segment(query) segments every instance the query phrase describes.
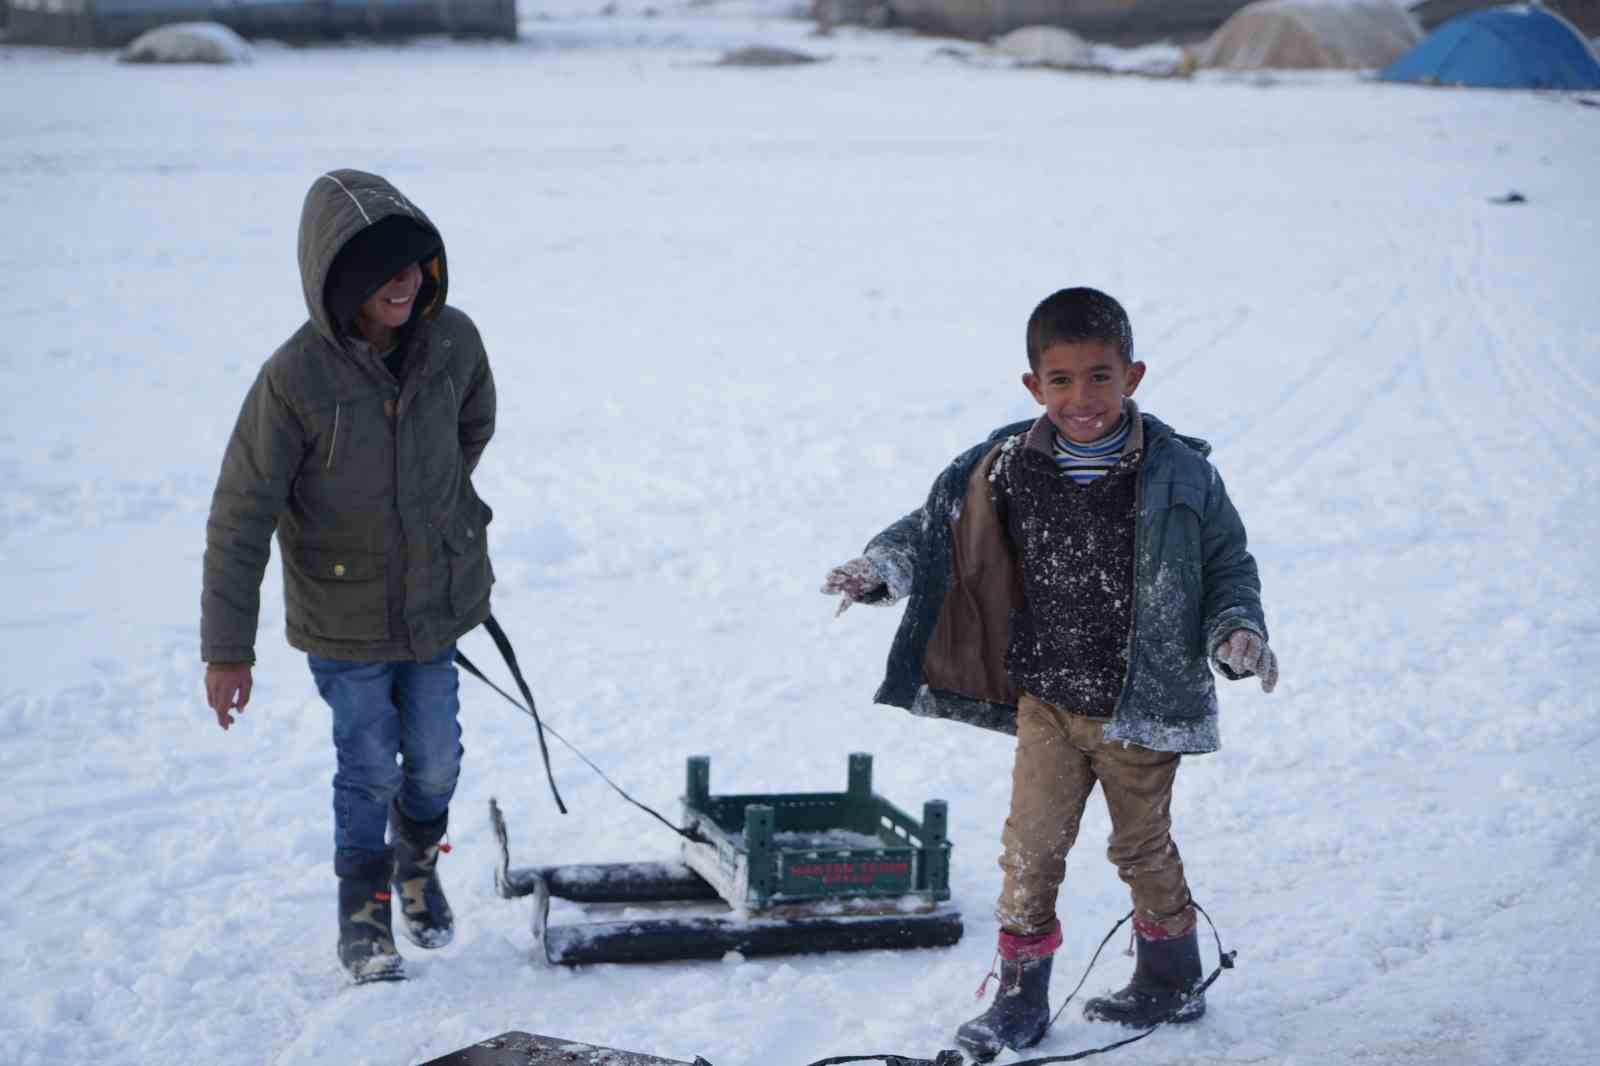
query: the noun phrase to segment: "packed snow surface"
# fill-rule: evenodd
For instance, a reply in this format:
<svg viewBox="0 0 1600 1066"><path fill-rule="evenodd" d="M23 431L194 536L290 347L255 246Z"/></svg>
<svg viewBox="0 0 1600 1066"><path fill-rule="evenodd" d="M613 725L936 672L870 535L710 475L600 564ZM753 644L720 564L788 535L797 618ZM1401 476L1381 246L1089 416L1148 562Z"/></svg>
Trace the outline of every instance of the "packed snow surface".
<svg viewBox="0 0 1600 1066"><path fill-rule="evenodd" d="M1259 557L1281 686L1225 685L1221 753L1184 762L1174 801L1175 832L1195 891L1239 961L1212 989L1207 1019L1116 1052L1105 1063L1467 1066L1600 1063L1592 902L1600 870L1600 706L1594 660L1600 633L1600 314L1596 310L1600 113L1563 96L1412 89L1340 76L1170 81L1019 71L958 62L944 41L842 31L823 41L750 5L645 15L631 4L611 19L575 10L527 20L520 43L258 48L255 64L228 68L126 67L107 54L0 49L0 363L10 383L0 399L0 870L0 1063L407 1065L513 1028L721 1066L799 1066L826 1055L946 1048L990 962L1011 754L1006 738L870 704L899 608L835 614L821 577L915 505L952 454L1033 408L1021 384L1025 316L1056 287L1095 284L1125 302L1148 373L1138 400L1183 432L1208 438ZM953 950L554 970L530 961L529 901L497 898L487 799L499 797L517 864L675 859L674 839L555 744L568 817L553 809L529 720L464 678L465 762L443 874L459 923L454 944L427 955L403 943L412 981L350 989L336 963L329 719L302 658L285 647L277 566L267 576L254 701L228 734L203 705L196 616L208 494L240 401L261 361L304 320L294 252L300 198L318 173L349 165L386 174L440 223L451 253L451 298L481 326L500 386L500 429L476 477L494 510L495 603L549 721L642 800L674 811L689 754L710 754L714 793L843 790L849 752L874 752L875 790L905 809L949 801L953 891L968 933ZM1063 892L1056 1003L1129 901L1103 854L1106 815L1093 799ZM802 48L831 62L762 71L714 66L729 48ZM1062 1054L1122 1036L1068 1009L1039 1054ZM1091 993L1123 983L1129 960L1113 952L1088 981ZM477 633L463 645L480 665L496 657Z"/></svg>

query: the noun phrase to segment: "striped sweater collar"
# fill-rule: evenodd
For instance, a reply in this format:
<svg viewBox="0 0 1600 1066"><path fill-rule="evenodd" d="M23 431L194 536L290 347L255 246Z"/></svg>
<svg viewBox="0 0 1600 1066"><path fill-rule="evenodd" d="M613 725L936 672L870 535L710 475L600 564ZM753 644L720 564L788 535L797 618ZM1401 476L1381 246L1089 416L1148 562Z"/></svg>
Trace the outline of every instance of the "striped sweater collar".
<svg viewBox="0 0 1600 1066"><path fill-rule="evenodd" d="M1057 432L1054 425L1047 416L1040 416L1024 436L1021 443L1025 449L1037 452L1048 461L1054 463L1054 442ZM1120 456L1129 456L1143 451L1146 441L1144 421L1139 408L1133 400L1125 398L1123 408L1124 416L1131 430L1121 448Z"/></svg>
<svg viewBox="0 0 1600 1066"><path fill-rule="evenodd" d="M1112 466L1121 455L1124 446L1131 432L1131 421L1124 412L1113 430L1094 442L1081 443L1073 441L1057 431L1053 443L1053 451L1059 463L1065 460L1078 460Z"/></svg>

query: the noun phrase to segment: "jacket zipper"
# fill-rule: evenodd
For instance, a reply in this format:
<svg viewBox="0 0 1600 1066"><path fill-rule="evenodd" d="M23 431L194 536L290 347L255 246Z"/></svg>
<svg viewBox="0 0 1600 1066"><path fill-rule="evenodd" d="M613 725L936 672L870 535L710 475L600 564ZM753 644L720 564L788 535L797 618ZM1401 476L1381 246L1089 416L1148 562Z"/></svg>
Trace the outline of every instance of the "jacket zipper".
<svg viewBox="0 0 1600 1066"><path fill-rule="evenodd" d="M1112 714L1113 721L1126 703L1131 690L1135 669L1138 618L1140 602L1140 568L1146 534L1146 525L1142 517L1150 447L1147 441L1140 462L1136 479L1134 507L1135 532L1132 597L1128 638L1128 664L1121 692Z"/></svg>
<svg viewBox="0 0 1600 1066"><path fill-rule="evenodd" d="M340 417L342 409L342 404L336 404L336 412L327 460L325 465L325 469L331 469L337 443L338 432L340 423Z"/></svg>

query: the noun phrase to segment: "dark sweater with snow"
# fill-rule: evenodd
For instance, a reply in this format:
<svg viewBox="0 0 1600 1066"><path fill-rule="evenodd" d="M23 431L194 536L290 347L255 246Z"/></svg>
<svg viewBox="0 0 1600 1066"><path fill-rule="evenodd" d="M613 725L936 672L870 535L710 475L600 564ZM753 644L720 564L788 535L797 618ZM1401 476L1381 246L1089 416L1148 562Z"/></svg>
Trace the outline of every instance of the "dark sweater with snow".
<svg viewBox="0 0 1600 1066"><path fill-rule="evenodd" d="M1111 718L1128 672L1128 647L1133 622L1135 510L1139 453L1124 454L1103 474L1082 485L1063 473L1054 456L1037 445L1019 447L995 470L994 497L1019 564L1025 603L1015 620L1006 659L1007 671L1017 688L1072 714Z"/></svg>

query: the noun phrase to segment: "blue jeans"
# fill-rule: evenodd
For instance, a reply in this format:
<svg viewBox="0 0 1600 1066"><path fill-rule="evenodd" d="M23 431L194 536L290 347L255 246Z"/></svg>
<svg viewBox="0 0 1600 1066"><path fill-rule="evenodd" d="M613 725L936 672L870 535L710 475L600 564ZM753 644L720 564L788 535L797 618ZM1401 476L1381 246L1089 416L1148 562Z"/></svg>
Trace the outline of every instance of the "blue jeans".
<svg viewBox="0 0 1600 1066"><path fill-rule="evenodd" d="M412 821L431 822L445 814L456 786L463 752L459 722L459 681L453 647L427 662L354 662L308 656L310 668L321 695L332 709L332 730L338 763L333 781L336 869L353 868L386 853L385 830L392 801Z"/></svg>

